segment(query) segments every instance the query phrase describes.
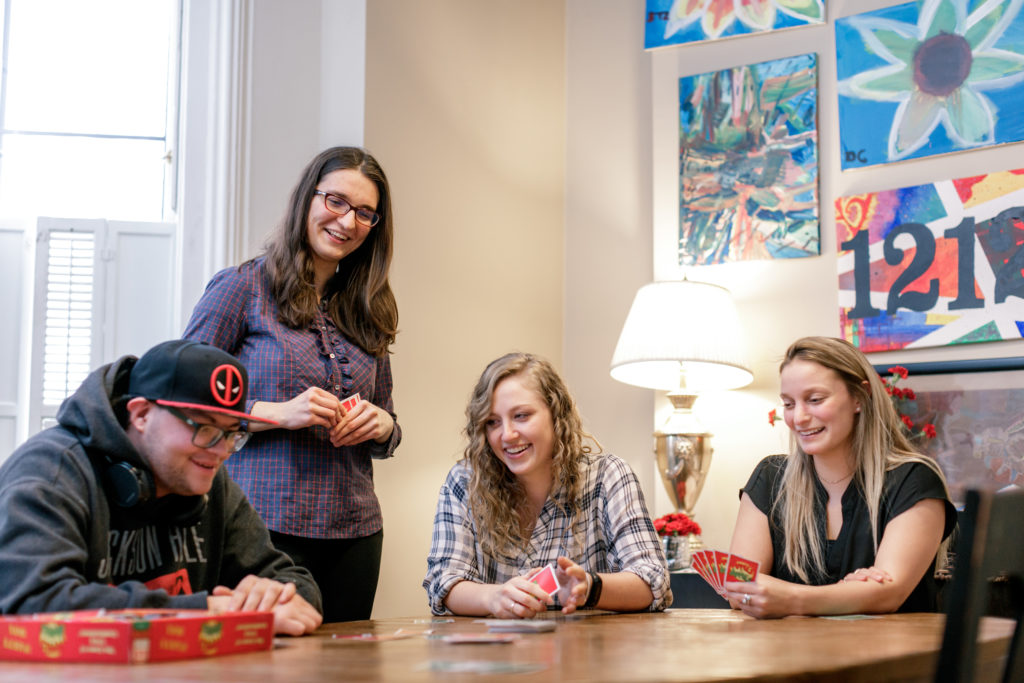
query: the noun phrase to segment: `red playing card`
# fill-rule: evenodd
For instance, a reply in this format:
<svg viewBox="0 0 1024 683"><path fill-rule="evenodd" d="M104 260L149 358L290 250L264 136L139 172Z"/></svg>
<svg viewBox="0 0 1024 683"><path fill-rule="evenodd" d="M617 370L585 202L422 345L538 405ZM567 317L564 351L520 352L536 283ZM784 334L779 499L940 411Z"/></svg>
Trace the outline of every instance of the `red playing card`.
<svg viewBox="0 0 1024 683"><path fill-rule="evenodd" d="M715 581L712 577L711 563L708 558L712 551L702 550L694 554L692 558L692 566L703 579L717 591L718 589Z"/></svg>
<svg viewBox="0 0 1024 683"><path fill-rule="evenodd" d="M561 585L558 580L553 563L549 564L531 579L532 582L537 584L550 595L556 593L561 589Z"/></svg>
<svg viewBox="0 0 1024 683"><path fill-rule="evenodd" d="M754 561L732 554L729 560L726 573L726 581L752 581L756 579L758 570L758 563Z"/></svg>
<svg viewBox="0 0 1024 683"><path fill-rule="evenodd" d="M714 555L713 576L715 580L717 588L720 592L724 590L724 583L726 574L728 567L729 554L721 551L714 551Z"/></svg>
<svg viewBox="0 0 1024 683"><path fill-rule="evenodd" d="M701 550L694 553L691 558L691 567L703 578L707 581L707 569L706 550Z"/></svg>
<svg viewBox="0 0 1024 683"><path fill-rule="evenodd" d="M341 404L344 412L346 413L355 407L358 403L360 399L359 394L355 393L342 401Z"/></svg>

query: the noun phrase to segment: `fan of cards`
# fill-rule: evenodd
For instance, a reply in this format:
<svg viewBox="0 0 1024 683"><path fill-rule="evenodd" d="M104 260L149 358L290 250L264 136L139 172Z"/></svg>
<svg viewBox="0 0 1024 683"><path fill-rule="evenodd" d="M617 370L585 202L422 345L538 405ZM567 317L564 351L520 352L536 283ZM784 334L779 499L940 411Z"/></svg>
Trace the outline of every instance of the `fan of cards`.
<svg viewBox="0 0 1024 683"><path fill-rule="evenodd" d="M759 566L757 562L729 553L711 550L701 550L692 555L691 565L696 572L716 590L720 596L725 597L724 585L726 581L754 581L757 576Z"/></svg>

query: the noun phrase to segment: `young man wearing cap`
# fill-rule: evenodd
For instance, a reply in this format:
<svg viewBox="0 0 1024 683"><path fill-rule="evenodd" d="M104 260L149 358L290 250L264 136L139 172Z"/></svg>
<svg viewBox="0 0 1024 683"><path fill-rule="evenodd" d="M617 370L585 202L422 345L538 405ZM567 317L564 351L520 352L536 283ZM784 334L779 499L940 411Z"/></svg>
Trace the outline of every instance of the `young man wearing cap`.
<svg viewBox="0 0 1024 683"><path fill-rule="evenodd" d="M10 456L0 471L0 614L104 608L207 608L221 610L273 610L275 632L296 635L308 634L321 624L321 593L309 573L272 546L266 526L220 465L248 440L247 422L260 419L244 413L247 371L233 356L207 344L179 339L159 344L138 359L130 355L94 371L57 412L58 425L33 436Z"/></svg>

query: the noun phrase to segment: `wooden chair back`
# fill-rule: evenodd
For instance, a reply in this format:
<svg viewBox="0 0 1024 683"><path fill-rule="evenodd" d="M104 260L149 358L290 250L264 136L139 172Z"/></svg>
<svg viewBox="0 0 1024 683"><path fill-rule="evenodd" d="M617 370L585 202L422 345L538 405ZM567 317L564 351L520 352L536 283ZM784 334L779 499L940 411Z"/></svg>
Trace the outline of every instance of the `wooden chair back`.
<svg viewBox="0 0 1024 683"><path fill-rule="evenodd" d="M1024 491L996 492L971 490L967 494L961 525L952 583L948 586L947 615L942 647L934 681L939 683L974 681L979 623L988 606L991 578L1000 575L1005 577L1009 584L1010 612L1017 622L1002 677L1002 681L1024 681L1024 654L1022 650L1022 620L1024 616L1024 508Z"/></svg>

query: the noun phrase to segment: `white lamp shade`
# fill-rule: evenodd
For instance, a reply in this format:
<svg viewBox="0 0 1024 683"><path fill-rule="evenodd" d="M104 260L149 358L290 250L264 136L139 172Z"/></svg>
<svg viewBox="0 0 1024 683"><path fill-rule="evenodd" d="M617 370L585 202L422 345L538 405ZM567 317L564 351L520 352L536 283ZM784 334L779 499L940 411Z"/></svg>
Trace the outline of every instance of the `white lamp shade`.
<svg viewBox="0 0 1024 683"><path fill-rule="evenodd" d="M690 393L706 390L738 388L750 383L753 378L746 356L736 308L728 291L716 285L684 280L656 282L642 286L636 295L624 325L612 358L611 375L616 380L633 385L662 390L683 389Z"/></svg>

